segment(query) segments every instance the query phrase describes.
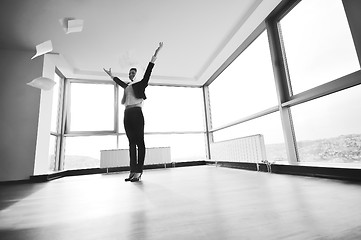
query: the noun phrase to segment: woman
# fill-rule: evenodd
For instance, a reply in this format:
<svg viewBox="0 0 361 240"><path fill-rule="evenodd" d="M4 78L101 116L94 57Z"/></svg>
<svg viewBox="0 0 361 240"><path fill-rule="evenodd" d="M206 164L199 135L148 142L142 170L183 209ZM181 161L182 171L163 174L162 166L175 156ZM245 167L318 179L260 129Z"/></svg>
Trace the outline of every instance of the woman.
<svg viewBox="0 0 361 240"><path fill-rule="evenodd" d="M142 111L143 102L146 98L145 89L148 85L152 70L159 51L163 46L163 42L160 42L159 45L151 59L148 65L144 75L141 81L135 81L135 78L137 71L136 67L129 70L129 78L132 82L127 83L112 75L111 68L108 70L104 69L105 72L119 85L124 89L124 94L121 103L125 105L124 120L124 128L129 141L130 170L129 177L124 180L127 181L135 182L139 181L143 172L144 161L146 150L144 140L144 117Z"/></svg>

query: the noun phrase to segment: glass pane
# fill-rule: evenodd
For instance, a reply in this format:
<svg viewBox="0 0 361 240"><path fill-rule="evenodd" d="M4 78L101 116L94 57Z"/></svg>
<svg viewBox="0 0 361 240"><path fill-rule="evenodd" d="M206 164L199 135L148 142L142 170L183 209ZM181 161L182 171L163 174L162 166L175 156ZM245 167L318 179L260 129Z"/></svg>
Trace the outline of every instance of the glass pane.
<svg viewBox="0 0 361 240"><path fill-rule="evenodd" d="M100 168L100 150L117 149L116 142L117 144L116 136L87 136L85 137L66 137L65 148L65 157L64 170L77 169L96 168Z"/></svg>
<svg viewBox="0 0 361 240"><path fill-rule="evenodd" d="M114 84L100 84L78 83L71 83L70 110L70 131L102 131L106 130L110 131L114 131Z"/></svg>
<svg viewBox="0 0 361 240"><path fill-rule="evenodd" d="M229 67L224 70L221 74L210 86L210 100L212 116L212 122L213 128L226 124L271 107L277 105L277 98L269 47L267 33L263 32Z"/></svg>
<svg viewBox="0 0 361 240"><path fill-rule="evenodd" d="M267 160L271 162L282 161L287 161L287 157L286 152L280 115L279 116L279 112L271 114L230 127L225 129L214 132L214 140L215 142L254 135L261 134L263 135L265 143Z"/></svg>
<svg viewBox="0 0 361 240"><path fill-rule="evenodd" d="M144 103L143 108L143 112L145 120L145 132L189 131L204 131L204 112L203 93L201 88L153 86L149 86L146 90L147 99ZM121 106L119 113L119 132L124 132L123 120L124 112L124 106ZM119 99L122 99L123 91L121 88Z"/></svg>
<svg viewBox="0 0 361 240"><path fill-rule="evenodd" d="M171 147L171 156L172 162L178 162L193 161L206 160L206 154L205 149L206 151L205 134L165 134L155 135L145 135L145 143L146 147Z"/></svg>
<svg viewBox="0 0 361 240"><path fill-rule="evenodd" d="M118 96L119 101L118 108L118 132L121 133L125 133L124 124L123 125L124 113L124 109L125 109L124 105L121 104L121 102L123 95L124 91L123 88L119 87Z"/></svg>
<svg viewBox="0 0 361 240"><path fill-rule="evenodd" d="M57 128L58 124L58 117L60 104L59 101L59 94L61 79L59 75L55 73L54 76L54 80L56 83L56 84L53 88L53 95L52 106L51 125L51 131L55 133L59 133Z"/></svg>
<svg viewBox="0 0 361 240"><path fill-rule="evenodd" d="M55 170L56 162L56 151L57 137L52 135L50 135L49 152L49 172L53 172Z"/></svg>
<svg viewBox="0 0 361 240"><path fill-rule="evenodd" d="M355 163L361 163L361 105L356 103L361 103L361 85L320 98L306 103L295 106L291 108L300 159L302 162Z"/></svg>
<svg viewBox="0 0 361 240"><path fill-rule="evenodd" d="M116 148L123 149L129 148L129 142L127 137L124 133L124 135L119 135L118 138L118 147Z"/></svg>
<svg viewBox="0 0 361 240"><path fill-rule="evenodd" d="M347 20L341 0L303 0L280 21L289 71L293 92L295 94L336 79L360 69L360 67L351 34Z"/></svg>

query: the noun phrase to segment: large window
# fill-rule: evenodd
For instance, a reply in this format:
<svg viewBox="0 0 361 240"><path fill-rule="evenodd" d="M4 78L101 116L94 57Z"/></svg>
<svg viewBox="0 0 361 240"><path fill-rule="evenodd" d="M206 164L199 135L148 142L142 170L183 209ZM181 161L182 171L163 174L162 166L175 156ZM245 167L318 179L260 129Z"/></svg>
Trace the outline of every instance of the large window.
<svg viewBox="0 0 361 240"><path fill-rule="evenodd" d="M286 153L279 111L269 114L268 115L267 110L278 105L277 96L267 35L267 32L263 32L257 39L253 41L243 53L229 66L223 72L210 86L210 101L212 117L212 125L213 129L234 122L239 121L245 118L250 118L249 120L214 132L213 135L215 142L254 135L262 134L265 140L267 160L272 161L286 161ZM262 113L256 119L252 115Z"/></svg>
<svg viewBox="0 0 361 240"><path fill-rule="evenodd" d="M332 163L360 163L361 145L360 110L357 103L361 100L361 86L354 86L358 82L351 76L356 76L360 66L342 0L302 0L290 12L281 19L279 23L291 88L292 101L297 102L299 98L303 100L291 107L292 122L295 133L298 153L298 161L303 162ZM323 88L314 88L322 84Z"/></svg>
<svg viewBox="0 0 361 240"><path fill-rule="evenodd" d="M76 169L95 168L100 168L100 150L104 150L115 149L118 147L116 145L117 141L116 136L86 136L84 137L78 136L74 137L66 137L65 152L64 170Z"/></svg>
<svg viewBox="0 0 361 240"><path fill-rule="evenodd" d="M196 161L205 160L206 156L205 149L206 149L205 140L205 135L202 133L198 134L161 134L153 135L153 134L145 136L145 142L147 147L171 147L171 157L173 162Z"/></svg>
<svg viewBox="0 0 361 240"><path fill-rule="evenodd" d="M173 132L196 131L204 131L204 108L202 90L201 88L179 87L153 86L149 86L146 90L147 100L144 101L143 112L145 119L145 132ZM119 131L124 133L123 118L124 106L120 104L119 115ZM119 98L120 100L123 94L123 89L120 89L119 94Z"/></svg>
<svg viewBox="0 0 361 240"><path fill-rule="evenodd" d="M277 105L277 98L268 42L267 35L265 31L229 66L224 70L210 86L210 100L212 116L212 121L213 129L250 115Z"/></svg>
<svg viewBox="0 0 361 240"><path fill-rule="evenodd" d="M145 121L145 139L146 147L171 147L171 153L172 161L188 161L205 159L205 148L206 150L204 135L204 106L202 88L182 87L156 86L149 86L146 90L147 100L144 101L143 110ZM119 132L124 133L123 119L124 113L124 106L119 104ZM123 135L119 139L119 148L128 148L128 140ZM119 99L121 99L123 94L123 89L119 90ZM199 134L194 134L194 132L199 132ZM163 134L153 134L155 133L165 133Z"/></svg>
<svg viewBox="0 0 361 240"><path fill-rule="evenodd" d="M179 87L149 86L146 91L148 99L145 101L143 110L145 118L145 141L147 147L165 147L169 146L171 149L171 157L173 162L185 161L189 161L205 159L205 147L204 126L204 111L203 94L201 88ZM164 133L168 132L168 134L146 134L151 132ZM193 131L198 132L200 134L188 133ZM181 134L173 134L178 131Z"/></svg>
<svg viewBox="0 0 361 240"><path fill-rule="evenodd" d="M129 147L123 124L124 106L114 98L115 88L111 82L89 81L79 81L72 79L69 83L67 112L69 121L64 144L64 162L63 169L67 170L71 169L96 168L100 166L100 151L103 150L120 148L124 149ZM201 88L171 87L150 86L145 90L148 98L144 103L143 110L145 118L145 136L146 148L171 146L172 161L187 161L205 159L204 122L204 113L203 94ZM119 88L117 99L122 99L123 89ZM114 107L118 108L118 116L114 117ZM113 128L118 121L118 132Z"/></svg>
<svg viewBox="0 0 361 240"><path fill-rule="evenodd" d="M260 134L263 135L266 149L266 154L267 160L271 162L282 161L286 161L287 159L284 141L281 122L279 112L276 112L271 114L242 123L225 129L214 132L214 139L216 142L231 139L243 137Z"/></svg>
<svg viewBox="0 0 361 240"><path fill-rule="evenodd" d="M64 157L63 164L60 168L66 170L73 169L96 168L100 167L100 150L113 149L117 148L117 137L115 131L115 88L113 82L86 81L85 82L73 80L69 80L66 103L65 108L67 112L67 130L66 128L63 147ZM108 132L113 132L112 136L103 136L106 134L112 134Z"/></svg>
<svg viewBox="0 0 361 240"><path fill-rule="evenodd" d="M81 83L71 82L70 91L70 131L114 131L114 85L110 83L108 84L102 83L104 84Z"/></svg>
<svg viewBox="0 0 361 240"><path fill-rule="evenodd" d="M292 112L300 161L304 162L308 162L349 163L361 163L361 108L359 103L361 102L361 85L302 104L292 107Z"/></svg>
<svg viewBox="0 0 361 240"><path fill-rule="evenodd" d="M292 9L280 22L285 51L293 93L293 95L322 84L346 75L360 69L360 67L349 27L343 5L341 0L303 0Z"/></svg>
<svg viewBox="0 0 361 240"><path fill-rule="evenodd" d="M146 119L145 132L160 132L189 131L204 131L204 108L202 90L201 88L171 87L166 87L152 86L147 88L147 97L149 98L145 103L143 110Z"/></svg>

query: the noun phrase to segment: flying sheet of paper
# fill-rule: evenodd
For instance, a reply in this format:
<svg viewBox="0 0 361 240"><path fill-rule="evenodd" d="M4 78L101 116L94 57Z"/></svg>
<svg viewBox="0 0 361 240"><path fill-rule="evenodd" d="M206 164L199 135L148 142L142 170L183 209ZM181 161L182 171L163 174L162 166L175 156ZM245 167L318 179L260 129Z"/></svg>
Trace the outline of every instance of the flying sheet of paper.
<svg viewBox="0 0 361 240"><path fill-rule="evenodd" d="M139 63L136 59L135 52L131 50L127 50L127 51L120 55L118 59L119 66L124 70L128 70L130 67L134 67L139 68Z"/></svg>
<svg viewBox="0 0 361 240"><path fill-rule="evenodd" d="M44 90L51 90L54 86L56 83L55 81L49 78L44 77L41 77L37 78L28 83L27 84L27 85Z"/></svg>
<svg viewBox="0 0 361 240"><path fill-rule="evenodd" d="M49 40L47 41L42 43L36 46L36 54L30 59L34 59L34 58L47 53L52 51L53 49L52 43L51 40Z"/></svg>
<svg viewBox="0 0 361 240"><path fill-rule="evenodd" d="M77 32L81 32L83 29L83 27L84 21L80 19L70 18L61 18L63 19L59 19L59 21L63 28L66 34Z"/></svg>

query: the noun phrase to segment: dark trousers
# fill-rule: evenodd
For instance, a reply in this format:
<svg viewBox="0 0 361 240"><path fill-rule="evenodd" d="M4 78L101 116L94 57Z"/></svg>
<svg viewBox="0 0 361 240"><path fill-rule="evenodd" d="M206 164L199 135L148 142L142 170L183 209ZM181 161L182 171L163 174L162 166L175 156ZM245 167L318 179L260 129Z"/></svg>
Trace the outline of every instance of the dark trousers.
<svg viewBox="0 0 361 240"><path fill-rule="evenodd" d="M124 123L125 131L129 141L129 145L130 167L130 173L142 173L143 171L144 162L146 150L144 140L144 118L141 107L134 107L125 110L124 115Z"/></svg>

